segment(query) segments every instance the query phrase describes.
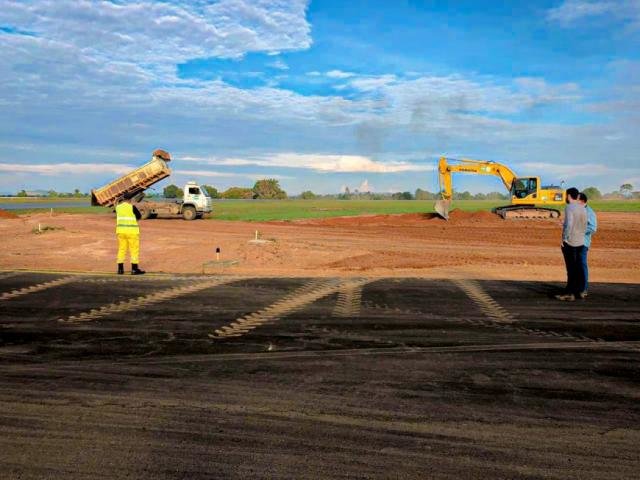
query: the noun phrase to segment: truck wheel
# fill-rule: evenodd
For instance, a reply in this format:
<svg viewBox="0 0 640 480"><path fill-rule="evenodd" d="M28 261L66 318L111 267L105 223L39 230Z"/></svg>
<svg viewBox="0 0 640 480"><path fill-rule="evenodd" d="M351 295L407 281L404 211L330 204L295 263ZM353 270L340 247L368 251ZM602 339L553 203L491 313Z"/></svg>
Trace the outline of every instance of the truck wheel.
<svg viewBox="0 0 640 480"><path fill-rule="evenodd" d="M183 218L186 220L194 220L196 217L196 210L194 207L188 206L183 208Z"/></svg>
<svg viewBox="0 0 640 480"><path fill-rule="evenodd" d="M150 213L149 209L145 208L141 208L137 209L139 210L141 216L141 220L145 220L149 218L150 217Z"/></svg>

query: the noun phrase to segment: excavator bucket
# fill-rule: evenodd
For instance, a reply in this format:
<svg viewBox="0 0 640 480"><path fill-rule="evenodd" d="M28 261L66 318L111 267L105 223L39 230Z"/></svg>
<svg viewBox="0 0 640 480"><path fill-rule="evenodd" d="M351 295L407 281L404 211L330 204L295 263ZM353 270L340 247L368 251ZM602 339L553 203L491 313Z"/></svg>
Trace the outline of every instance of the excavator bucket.
<svg viewBox="0 0 640 480"><path fill-rule="evenodd" d="M451 201L450 199L441 199L436 201L434 208L436 213L446 220L450 219L449 218L449 212Z"/></svg>

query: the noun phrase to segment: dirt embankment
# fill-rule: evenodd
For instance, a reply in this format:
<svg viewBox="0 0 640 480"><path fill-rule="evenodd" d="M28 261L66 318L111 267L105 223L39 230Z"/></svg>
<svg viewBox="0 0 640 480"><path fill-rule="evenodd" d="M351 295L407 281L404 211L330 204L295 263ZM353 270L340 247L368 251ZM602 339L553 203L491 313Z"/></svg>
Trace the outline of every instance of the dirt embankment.
<svg viewBox="0 0 640 480"><path fill-rule="evenodd" d="M221 260L239 260L239 265L225 269L224 273L259 276L415 276L431 278L448 278L459 276L482 278L561 281L564 277L564 267L560 252L560 224L558 220L504 220L488 212L465 212L453 210L449 222L430 214L379 215L261 223L218 221L214 220L186 222L180 219L157 219L142 222L142 266L152 272L201 273L205 262L215 260L215 248L221 248ZM16 268L114 271L116 244L114 230L114 218L108 215L65 215L33 214L10 220L0 219L0 233L4 239L0 262L0 269ZM600 213L598 230L589 255L592 281L640 283L640 213ZM65 228L40 235L33 234L33 228L39 224ZM265 243L249 243L257 231ZM207 266L206 273L218 273L220 268Z"/></svg>
<svg viewBox="0 0 640 480"><path fill-rule="evenodd" d="M13 219L18 218L18 216L8 211L0 209L0 218L9 219Z"/></svg>

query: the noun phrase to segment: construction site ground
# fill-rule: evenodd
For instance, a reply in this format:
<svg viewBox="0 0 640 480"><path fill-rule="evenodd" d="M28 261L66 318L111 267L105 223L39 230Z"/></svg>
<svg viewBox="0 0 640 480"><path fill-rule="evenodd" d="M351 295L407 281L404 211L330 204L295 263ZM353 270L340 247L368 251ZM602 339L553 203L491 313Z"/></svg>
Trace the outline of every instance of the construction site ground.
<svg viewBox="0 0 640 480"><path fill-rule="evenodd" d="M504 220L486 211L471 213L454 210L448 222L430 214L386 215L259 223L210 220L155 219L141 222L141 265L149 272L185 273L223 273L256 276L358 276L448 278L462 276L467 278L560 281L566 276L560 250L560 226L558 220ZM116 251L115 218L111 215L43 214L24 215L14 219L0 218L0 234L3 239L0 269L45 269L105 272L114 272ZM640 283L640 214L600 212L598 216L599 225L589 256L592 281ZM216 264L216 248L220 248L220 262ZM253 242L257 231L260 242Z"/></svg>
<svg viewBox="0 0 640 480"><path fill-rule="evenodd" d="M592 281L587 299L562 303L553 298L565 282L558 221L504 221L487 212L453 212L449 223L429 215L396 215L262 223L167 220L142 221L142 266L151 273L145 276L115 275L114 217L107 215L0 215L0 234L3 238L0 271L0 479L68 478L243 479L249 478L556 479L636 479L640 464L640 214L602 212L589 256Z"/></svg>
<svg viewBox="0 0 640 480"><path fill-rule="evenodd" d="M472 479L632 479L640 470L640 287L636 284L594 283L586 300L566 304L552 299L561 282L361 277L285 278L230 276L125 276L6 272L0 275L0 470L3 479L94 478L215 479L333 478Z"/></svg>

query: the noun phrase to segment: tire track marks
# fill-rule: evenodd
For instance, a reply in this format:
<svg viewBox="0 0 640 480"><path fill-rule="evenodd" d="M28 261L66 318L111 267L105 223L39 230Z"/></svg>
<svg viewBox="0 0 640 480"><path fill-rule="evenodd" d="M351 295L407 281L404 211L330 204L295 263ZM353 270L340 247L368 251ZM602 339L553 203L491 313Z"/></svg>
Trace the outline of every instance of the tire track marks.
<svg viewBox="0 0 640 480"><path fill-rule="evenodd" d="M477 281L457 279L451 281L469 296L485 315L489 317L494 321L500 323L511 323L515 322L515 318L494 300L490 295L485 292Z"/></svg>
<svg viewBox="0 0 640 480"><path fill-rule="evenodd" d="M341 286L338 292L338 298L332 316L342 318L356 317L360 316L362 293L364 283L348 283Z"/></svg>
<svg viewBox="0 0 640 480"><path fill-rule="evenodd" d="M219 339L242 336L263 325L273 322L298 310L322 298L345 289L360 289L371 280L363 279L351 279L347 280L333 279L313 280L270 306L256 312L239 318L230 324L215 330L209 337L215 339Z"/></svg>
<svg viewBox="0 0 640 480"><path fill-rule="evenodd" d="M80 323L92 321L109 316L115 313L130 312L151 305L174 299L183 296L213 287L233 282L239 280L234 277L228 277L226 278L215 278L184 286L174 287L162 290L158 292L124 301L115 303L75 315L70 316L65 319L62 318L57 321L63 323Z"/></svg>
<svg viewBox="0 0 640 480"><path fill-rule="evenodd" d="M75 281L78 277L69 276L46 282L41 283L27 287L22 288L13 290L9 292L2 293L0 296L0 301L4 301L12 299L21 296L27 295L33 293L39 292L51 288L67 284Z"/></svg>
<svg viewBox="0 0 640 480"><path fill-rule="evenodd" d="M20 274L18 273L20 272L3 272L5 273L0 273L0 280L2 280L14 277Z"/></svg>
<svg viewBox="0 0 640 480"><path fill-rule="evenodd" d="M557 332L550 330L544 330L517 325L514 316L501 306L487 293L486 293L478 281L466 279L456 279L451 281L471 298L471 299L490 320L487 322L480 322L468 320L469 323L522 333L545 337L552 337L568 339L578 342L584 342L607 343L601 338L593 338L581 335L577 335L567 332ZM631 346L630 349L637 349L637 347Z"/></svg>

